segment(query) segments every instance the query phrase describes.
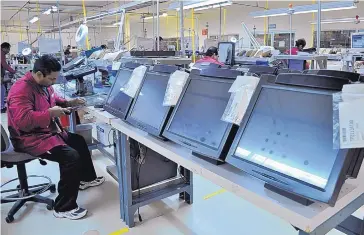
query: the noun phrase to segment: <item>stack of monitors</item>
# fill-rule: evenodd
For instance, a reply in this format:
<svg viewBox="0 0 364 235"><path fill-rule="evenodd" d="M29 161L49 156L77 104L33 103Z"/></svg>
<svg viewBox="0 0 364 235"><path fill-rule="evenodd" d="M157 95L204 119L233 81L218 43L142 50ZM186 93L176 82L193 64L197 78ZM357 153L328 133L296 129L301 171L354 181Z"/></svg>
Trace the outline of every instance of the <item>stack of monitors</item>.
<svg viewBox="0 0 364 235"><path fill-rule="evenodd" d="M200 156L217 164L223 162L237 130L237 126L223 121L221 119L231 94L228 92L236 77L242 74L236 70L210 68L199 70L192 70L189 78L186 84L179 100L165 129L163 136L192 150L194 155Z"/></svg>
<svg viewBox="0 0 364 235"><path fill-rule="evenodd" d="M173 108L169 107L163 106L163 102L170 75L177 70L178 67L166 65L156 65L148 71L147 70L138 93L133 102L127 117L126 121L132 125L149 133L157 137L162 137L162 132L171 113Z"/></svg>
<svg viewBox="0 0 364 235"><path fill-rule="evenodd" d="M321 75L293 74L279 74L275 82L269 82L266 76L262 76L249 105L228 155L226 161L236 167L264 181L268 184L286 192L306 198L324 202L334 206L342 185L353 166L353 162L361 165L362 157L358 161L360 149L333 149L333 113L332 94L341 90L343 85L349 81Z"/></svg>
<svg viewBox="0 0 364 235"><path fill-rule="evenodd" d="M111 114L123 120L125 120L133 100L133 99L121 91L122 86L128 82L131 75L133 71L136 67L140 66L140 64L128 62L123 65L119 70L116 76L116 78L106 100L104 107L105 110Z"/></svg>

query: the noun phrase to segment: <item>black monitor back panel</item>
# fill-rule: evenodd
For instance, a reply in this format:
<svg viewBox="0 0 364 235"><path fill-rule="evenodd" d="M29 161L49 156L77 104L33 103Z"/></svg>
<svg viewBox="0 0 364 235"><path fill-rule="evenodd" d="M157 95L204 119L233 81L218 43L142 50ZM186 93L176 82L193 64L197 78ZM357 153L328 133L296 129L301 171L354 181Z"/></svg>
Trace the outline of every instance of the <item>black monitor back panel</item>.
<svg viewBox="0 0 364 235"><path fill-rule="evenodd" d="M309 74L323 75L335 77L344 79L348 79L349 81L354 82L360 81L360 74L351 72L344 71L330 70L305 70L304 73Z"/></svg>
<svg viewBox="0 0 364 235"><path fill-rule="evenodd" d="M84 62L85 58L80 56L81 57L78 57L72 60L63 66L63 71L66 72L78 66Z"/></svg>
<svg viewBox="0 0 364 235"><path fill-rule="evenodd" d="M162 133L170 115L173 109L172 107L167 107L162 105L163 103L164 97L170 74L177 70L177 66L161 65L156 65L149 71L147 71L140 88L134 100L127 116L126 121L132 125L147 132L152 135L159 137L162 137Z"/></svg>
<svg viewBox="0 0 364 235"><path fill-rule="evenodd" d="M319 84L325 89L313 88L312 80L308 79L305 83L300 83L293 86L291 81L285 84L284 79L280 79L279 78L280 84L268 82L267 76L262 76L248 107L228 155L226 161L236 167L264 181L268 184L290 193L314 200L320 201L334 205L351 166L353 158L358 151L345 149L339 150L333 148L333 119L332 94L342 89L342 84L335 83L333 79L316 76L316 80L326 81ZM290 74L292 82L300 74Z"/></svg>
<svg viewBox="0 0 364 235"><path fill-rule="evenodd" d="M249 66L249 71L250 73L254 73L258 75L259 76L266 74L277 75L278 71L278 68L274 67L264 66L256 65L253 65Z"/></svg>
<svg viewBox="0 0 364 235"><path fill-rule="evenodd" d="M189 78L186 84L179 100L167 125L163 134L167 138L192 150L195 155L201 156L216 163L223 162L237 130L237 126L228 123L221 120L223 114L230 97L229 89L237 76L241 75L241 72L235 70L219 69L204 69L202 70L192 70Z"/></svg>
<svg viewBox="0 0 364 235"><path fill-rule="evenodd" d="M132 63L128 62L130 63L123 64L117 73L115 81L109 93L105 103L104 108L107 112L125 121L125 119L130 108L132 103L133 99L124 93L120 90L124 84L128 81L133 71L137 67L141 65L137 63Z"/></svg>

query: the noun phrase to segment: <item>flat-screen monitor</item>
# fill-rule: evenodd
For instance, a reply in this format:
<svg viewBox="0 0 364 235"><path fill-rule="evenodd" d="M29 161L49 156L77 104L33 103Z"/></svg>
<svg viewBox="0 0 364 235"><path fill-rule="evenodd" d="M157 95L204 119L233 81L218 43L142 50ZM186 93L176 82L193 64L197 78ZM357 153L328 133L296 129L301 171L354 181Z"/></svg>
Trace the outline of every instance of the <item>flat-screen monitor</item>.
<svg viewBox="0 0 364 235"><path fill-rule="evenodd" d="M277 75L278 71L278 68L274 67L259 65L251 65L249 66L249 70L248 72L256 74L259 76L266 74Z"/></svg>
<svg viewBox="0 0 364 235"><path fill-rule="evenodd" d="M80 56L72 60L63 66L63 71L65 72L70 70L78 66L84 62L85 58L86 57Z"/></svg>
<svg viewBox="0 0 364 235"><path fill-rule="evenodd" d="M161 65L156 65L147 72L142 82L141 87L132 104L126 120L132 125L147 132L152 135L159 137L162 137L162 133L164 128L173 108L169 107L163 106L163 102L170 74L177 70L177 66Z"/></svg>
<svg viewBox="0 0 364 235"><path fill-rule="evenodd" d="M255 91L241 124L226 161L236 167L260 179L273 186L293 194L334 205L341 187L345 180L353 155L353 151L346 149L333 149L333 115L332 94L341 90L342 86L335 83L329 84L332 80L324 79L326 87L332 87L332 89L324 89L312 88L312 84L302 84L295 86L268 82L267 78L263 76ZM294 76L300 76L300 74L283 74L278 76L277 81L282 76L291 76L294 82ZM319 81L323 76L310 75ZM307 83L315 79L306 79Z"/></svg>
<svg viewBox="0 0 364 235"><path fill-rule="evenodd" d="M364 49L364 32L360 32L358 33L352 33L351 36L351 48L354 49Z"/></svg>
<svg viewBox="0 0 364 235"><path fill-rule="evenodd" d="M192 70L189 78L186 84L179 100L165 129L163 135L167 138L192 150L194 154L200 155L210 160L223 162L236 132L237 126L228 123L221 120L223 114L230 97L231 93L228 92L235 78L242 73L235 70L209 68L201 70Z"/></svg>
<svg viewBox="0 0 364 235"><path fill-rule="evenodd" d="M289 59L288 62L288 68L291 70L300 71L304 71L305 69L305 65L306 61L304 60Z"/></svg>
<svg viewBox="0 0 364 235"><path fill-rule="evenodd" d="M235 43L229 42L220 42L218 45L219 62L223 63L227 65L234 65L235 61L234 62L235 54Z"/></svg>
<svg viewBox="0 0 364 235"><path fill-rule="evenodd" d="M132 73L134 68L138 67L141 64L131 63L127 63L120 68L116 76L115 82L114 82L106 100L104 107L105 110L111 114L123 120L125 120L126 117L132 103L133 99L124 93L120 90L124 84L128 81Z"/></svg>
<svg viewBox="0 0 364 235"><path fill-rule="evenodd" d="M352 82L356 82L360 80L360 74L358 73L344 71L332 70L305 70L304 73L309 74L313 74L330 76L338 78L340 78L351 81Z"/></svg>

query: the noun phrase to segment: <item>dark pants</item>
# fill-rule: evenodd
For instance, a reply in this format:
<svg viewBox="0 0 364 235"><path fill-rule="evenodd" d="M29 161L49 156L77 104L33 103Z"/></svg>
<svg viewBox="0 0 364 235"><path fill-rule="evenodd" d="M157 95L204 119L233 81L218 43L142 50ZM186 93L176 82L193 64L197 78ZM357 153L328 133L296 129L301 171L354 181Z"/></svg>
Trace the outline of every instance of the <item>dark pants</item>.
<svg viewBox="0 0 364 235"><path fill-rule="evenodd" d="M49 151L52 154L46 153L39 157L42 158L59 163L60 173L60 180L58 184L58 195L55 201L54 211L61 212L72 210L78 207L76 202L79 189L80 181L91 181L96 179L96 174L87 144L82 136L68 132L67 146L59 146L55 147Z"/></svg>

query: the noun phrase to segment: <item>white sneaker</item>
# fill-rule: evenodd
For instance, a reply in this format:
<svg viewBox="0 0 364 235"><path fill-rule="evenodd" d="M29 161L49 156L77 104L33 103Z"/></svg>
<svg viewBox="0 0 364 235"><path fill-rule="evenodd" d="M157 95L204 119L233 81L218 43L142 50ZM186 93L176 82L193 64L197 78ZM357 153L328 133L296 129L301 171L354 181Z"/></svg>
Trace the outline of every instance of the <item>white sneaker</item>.
<svg viewBox="0 0 364 235"><path fill-rule="evenodd" d="M69 211L63 212L58 212L54 211L53 214L56 218L67 218L73 220L75 220L83 218L87 214L87 210L82 208L77 207L77 208L74 209Z"/></svg>
<svg viewBox="0 0 364 235"><path fill-rule="evenodd" d="M97 177L95 180L88 182L81 181L80 184L79 188L80 190L84 190L90 187L93 187L101 185L105 180L106 179L102 176L103 177Z"/></svg>

